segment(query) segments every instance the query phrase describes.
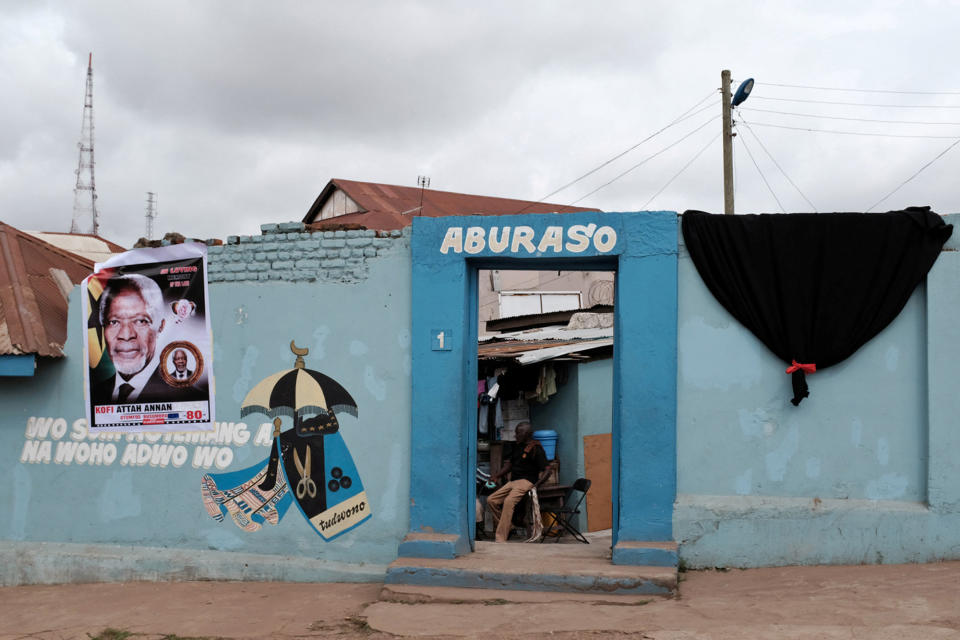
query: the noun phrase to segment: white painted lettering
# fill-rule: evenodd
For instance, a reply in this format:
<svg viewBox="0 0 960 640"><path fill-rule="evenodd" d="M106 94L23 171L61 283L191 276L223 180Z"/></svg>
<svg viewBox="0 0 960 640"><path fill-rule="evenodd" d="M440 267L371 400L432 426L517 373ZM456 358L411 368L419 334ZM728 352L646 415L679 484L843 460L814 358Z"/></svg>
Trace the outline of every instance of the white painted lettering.
<svg viewBox="0 0 960 640"><path fill-rule="evenodd" d="M139 444L137 447L137 452L136 463L138 466L142 466L146 464L151 458L152 453L152 449L151 445L147 444Z"/></svg>
<svg viewBox="0 0 960 640"><path fill-rule="evenodd" d="M152 448L152 454L150 460L150 466L160 466L164 467L168 465L172 456L173 451L175 447L170 445L160 444L155 444Z"/></svg>
<svg viewBox="0 0 960 640"><path fill-rule="evenodd" d="M87 422L85 418L81 418L74 421L72 425L71 435L71 439L79 441L80 440L86 439L89 434L89 430L87 426Z"/></svg>
<svg viewBox="0 0 960 640"><path fill-rule="evenodd" d="M456 253L461 253L463 240L462 235L462 227L450 227L447 230L443 241L441 245L440 252L445 255L451 248Z"/></svg>
<svg viewBox="0 0 960 640"><path fill-rule="evenodd" d="M488 246L491 251L495 253L501 253L508 247L510 238L510 231L511 227L507 226L502 229L502 233L498 239L497 236L498 227L491 227L488 239Z"/></svg>
<svg viewBox="0 0 960 640"><path fill-rule="evenodd" d="M548 248L552 247L554 252L558 253L562 252L563 228L559 226L548 226L543 235L537 248L538 252L546 252Z"/></svg>
<svg viewBox="0 0 960 640"><path fill-rule="evenodd" d="M217 452L215 462L215 466L219 469L224 469L232 463L234 455L232 449L228 447L221 447Z"/></svg>
<svg viewBox="0 0 960 640"><path fill-rule="evenodd" d="M192 465L195 468L208 468L214 464L214 463L217 452L217 447L201 446L195 447Z"/></svg>
<svg viewBox="0 0 960 640"><path fill-rule="evenodd" d="M96 443L91 446L91 463L96 464L111 465L116 458L117 452L116 444L111 443Z"/></svg>
<svg viewBox="0 0 960 640"><path fill-rule="evenodd" d="M568 230L567 235L571 241L566 243L566 249L571 252L578 253L585 251L589 245L591 237L595 231L596 225L592 223L588 225L572 225Z"/></svg>
<svg viewBox="0 0 960 640"><path fill-rule="evenodd" d="M27 421L26 437L40 439L46 438L54 421L54 418L36 418L32 417Z"/></svg>
<svg viewBox="0 0 960 640"><path fill-rule="evenodd" d="M186 462L189 456L187 449L181 445L176 445L172 455L172 463L174 467L179 468Z"/></svg>
<svg viewBox="0 0 960 640"><path fill-rule="evenodd" d="M604 226L599 228L593 238L593 242L596 249L601 252L609 252L614 248L617 242L617 235L614 229L608 226Z"/></svg>
<svg viewBox="0 0 960 640"><path fill-rule="evenodd" d="M90 458L91 448L89 443L85 442L80 442L82 443L77 444L76 450L75 459L78 464L83 464L87 462Z"/></svg>
<svg viewBox="0 0 960 640"><path fill-rule="evenodd" d="M518 251L520 246L522 246L531 254L535 252L535 248L532 241L535 235L534 230L528 226L519 226L514 229L513 236L513 240L511 246L511 251L515 253Z"/></svg>
<svg viewBox="0 0 960 640"><path fill-rule="evenodd" d="M51 461L52 453L52 442L48 440L40 441L40 446L36 453L36 458L30 462L43 463L48 463Z"/></svg>
<svg viewBox="0 0 960 640"><path fill-rule="evenodd" d="M41 441L35 440L28 440L24 442L24 446L21 454L20 461L24 463L36 463Z"/></svg>
<svg viewBox="0 0 960 640"><path fill-rule="evenodd" d="M233 445L243 446L250 440L250 433L245 423L233 423Z"/></svg>
<svg viewBox="0 0 960 640"><path fill-rule="evenodd" d="M137 458L137 445L133 444L127 444L122 455L120 464L123 466L135 466Z"/></svg>
<svg viewBox="0 0 960 640"><path fill-rule="evenodd" d="M50 427L50 436L55 440L60 440L66 433L68 426L66 420L62 418L57 418Z"/></svg>
<svg viewBox="0 0 960 640"><path fill-rule="evenodd" d="M485 247L485 228L473 226L475 227L468 227L463 248L466 253L471 254L475 254L481 252Z"/></svg>
<svg viewBox="0 0 960 640"><path fill-rule="evenodd" d="M74 458L78 446L78 442L63 441L65 442L58 442L55 454L54 461L55 464L71 464Z"/></svg>
<svg viewBox="0 0 960 640"><path fill-rule="evenodd" d="M254 439L254 446L268 446L272 445L273 439L272 432L273 434L273 424L268 422L266 423L262 423L259 427L256 435Z"/></svg>

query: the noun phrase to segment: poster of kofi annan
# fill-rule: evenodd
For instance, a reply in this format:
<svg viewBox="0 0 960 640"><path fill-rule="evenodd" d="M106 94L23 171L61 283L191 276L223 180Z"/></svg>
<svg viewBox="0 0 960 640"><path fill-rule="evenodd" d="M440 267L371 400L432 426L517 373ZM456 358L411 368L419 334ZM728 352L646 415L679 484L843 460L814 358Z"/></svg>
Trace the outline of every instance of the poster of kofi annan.
<svg viewBox="0 0 960 640"><path fill-rule="evenodd" d="M213 368L206 281L206 246L192 243L149 249L138 249L114 256L105 263L97 264L94 273L83 282L84 347L88 363L85 388L86 412L91 431L155 432L166 431L209 430L213 428L214 408L212 388Z"/></svg>

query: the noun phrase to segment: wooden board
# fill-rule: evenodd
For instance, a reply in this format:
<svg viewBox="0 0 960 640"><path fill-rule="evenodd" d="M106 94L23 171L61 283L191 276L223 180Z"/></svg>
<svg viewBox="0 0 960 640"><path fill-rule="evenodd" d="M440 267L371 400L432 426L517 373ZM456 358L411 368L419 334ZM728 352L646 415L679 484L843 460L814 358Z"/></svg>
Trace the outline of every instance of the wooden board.
<svg viewBox="0 0 960 640"><path fill-rule="evenodd" d="M587 531L598 531L612 528L612 469L611 465L612 437L610 433L583 437L584 450L585 477L591 480L591 486L586 495L587 515Z"/></svg>

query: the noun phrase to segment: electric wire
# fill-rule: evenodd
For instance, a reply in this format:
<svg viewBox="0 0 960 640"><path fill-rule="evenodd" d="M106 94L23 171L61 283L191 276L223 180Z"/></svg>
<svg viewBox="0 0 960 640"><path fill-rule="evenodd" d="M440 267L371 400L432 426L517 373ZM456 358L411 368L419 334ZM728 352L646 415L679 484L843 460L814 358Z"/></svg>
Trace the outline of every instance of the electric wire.
<svg viewBox="0 0 960 640"><path fill-rule="evenodd" d="M927 168L946 154L960 143L960 137L951 144L930 161L925 164L917 171L889 193L866 210L867 213L886 200L904 186L915 178Z"/></svg>
<svg viewBox="0 0 960 640"><path fill-rule="evenodd" d="M914 105L892 104L864 103L807 99L793 98L783 98L759 96L750 95L750 100L760 100L786 102L790 102L837 105L867 107L900 108L935 109L960 109L960 105Z"/></svg>
<svg viewBox="0 0 960 640"><path fill-rule="evenodd" d="M828 87L789 84L765 82L756 82L756 86L769 86L786 88L809 89L825 91L891 94L920 95L960 95L960 91L919 91L897 90L875 89L859 89Z"/></svg>
<svg viewBox="0 0 960 640"><path fill-rule="evenodd" d="M665 126L647 137L580 176L558 188L516 212L518 214L522 213L535 204L543 202L562 191L591 175L627 154L668 129L706 110L717 106L712 104L698 109L705 102L717 94L714 90Z"/></svg>
<svg viewBox="0 0 960 640"><path fill-rule="evenodd" d="M768 189L780 208L781 212L785 213L785 209L761 170L744 138L741 135L741 141L750 158Z"/></svg>
<svg viewBox="0 0 960 640"><path fill-rule="evenodd" d="M952 122L942 121L938 122L928 121L892 120L849 117L781 111L750 107L741 107L739 111L759 112L783 115L803 117L850 121L855 121L876 123L893 124L935 125L954 126L960 126L960 122Z"/></svg>
<svg viewBox="0 0 960 640"><path fill-rule="evenodd" d="M800 131L830 133L844 135L853 135L879 137L902 138L933 139L956 139L957 135L934 135L912 134L901 134L866 132L858 132L838 130L823 129L807 127L801 127L768 123L754 122L753 126L769 127Z"/></svg>
<svg viewBox="0 0 960 640"><path fill-rule="evenodd" d="M650 160L660 155L690 137L709 124L715 122L716 116L710 116L712 117L679 139L669 145L645 158L638 163L625 170L607 182L601 185L572 202L567 206L572 206L608 186L641 166Z"/></svg>
<svg viewBox="0 0 960 640"><path fill-rule="evenodd" d="M659 190L652 196L648 200L641 208L645 210L649 204L667 188L678 177L710 147L722 134L722 132L715 136L703 147Z"/></svg>
<svg viewBox="0 0 960 640"><path fill-rule="evenodd" d="M818 212L816 207L789 176L782 167L772 155L759 137L753 130L745 119L740 114L740 121L747 129L781 173L813 210L814 212Z"/></svg>

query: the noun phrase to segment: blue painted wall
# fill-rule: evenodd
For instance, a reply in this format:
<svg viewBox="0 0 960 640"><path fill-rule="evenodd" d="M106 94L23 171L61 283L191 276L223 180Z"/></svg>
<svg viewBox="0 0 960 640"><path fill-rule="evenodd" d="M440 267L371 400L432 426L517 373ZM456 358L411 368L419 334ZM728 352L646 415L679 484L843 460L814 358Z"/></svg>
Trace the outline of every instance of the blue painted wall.
<svg viewBox="0 0 960 640"><path fill-rule="evenodd" d="M960 549L959 468L956 462L960 439L956 437L957 395L949 369L960 344L956 319L960 314L956 283L960 273L955 237L933 267L926 286L921 286L892 324L845 362L808 377L811 394L798 408L790 405L790 379L783 364L718 304L704 286L683 247L679 256L678 367L678 500L673 523L682 558L691 566L754 566L784 564L924 561L957 557ZM947 220L957 225L958 215Z"/></svg>
<svg viewBox="0 0 960 640"><path fill-rule="evenodd" d="M351 237L274 231L254 241L247 237L211 252L210 304L214 339L217 421L246 424L246 436L220 446L223 465L194 466L193 454L200 443L120 435L108 441L79 440L81 444L112 446L118 452L111 464L56 462L57 447L78 442L70 435L81 428L84 404L78 289L71 298L67 358L42 363L34 378L5 378L0 385L0 482L10 489L0 493L0 583L185 578L304 580L379 580L396 554L398 541L408 529L408 480L410 472L410 257L407 237L377 238L356 231ZM237 471L266 459L270 440L256 442L257 429L267 418L252 415L241 420L238 407L249 389L266 376L293 366L290 339L311 350L305 364L343 383L358 403L359 417L340 415L341 432L362 478L374 515L369 521L330 542L324 542L293 507L275 527L266 523L260 531L246 533L230 521L216 522L206 513L201 499L200 478L206 472ZM179 467L172 463L120 464L124 449L141 444L183 445L190 457ZM289 256L307 242L315 255L328 240L338 260L327 267L295 262L305 258ZM268 271L285 279L262 282L253 263L270 262L263 245L278 244L289 255L272 259L291 263ZM44 437L27 437L32 416L49 418L53 430ZM54 459L30 461L24 449L47 442Z"/></svg>
<svg viewBox="0 0 960 640"><path fill-rule="evenodd" d="M0 381L0 481L11 489L0 494L0 579L1 583L188 578L307 580L378 580L396 554L468 551L473 480L475 391L476 269L489 266L618 270L615 359L577 368L579 437L603 427L589 400L610 383L614 481L614 562L640 562L642 541L679 541L681 556L692 566L753 566L797 563L894 562L960 558L960 443L955 365L960 359L960 237L951 240L927 280L894 323L845 363L810 376L811 397L793 408L785 368L714 302L678 245L676 215L655 213L417 219L412 236L383 238L359 232L308 234L297 224L267 227L263 236L235 238L209 255L218 421L239 424L239 402L250 386L272 372L291 367L290 339L312 349L306 363L343 383L358 401L360 418L344 416L342 433L363 478L375 514L369 522L327 544L292 510L277 526L246 534L229 522L213 522L202 508L199 479L206 472L239 470L266 458L267 442L257 442L258 420L248 418L240 437L221 442L73 439L82 432L82 361L78 296L72 298L67 358L41 361L34 376ZM528 226L539 240L553 226L608 224L618 236L611 250L553 251L550 244L511 251L439 252L447 226ZM184 463L120 464L127 445L182 445L190 454ZM193 464L197 446L217 446L224 466ZM62 443L85 445L82 462L55 461ZM105 460L111 444L116 458Z"/></svg>

